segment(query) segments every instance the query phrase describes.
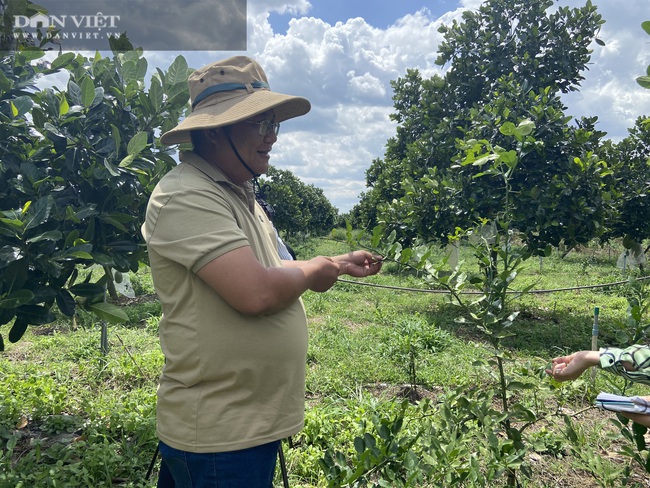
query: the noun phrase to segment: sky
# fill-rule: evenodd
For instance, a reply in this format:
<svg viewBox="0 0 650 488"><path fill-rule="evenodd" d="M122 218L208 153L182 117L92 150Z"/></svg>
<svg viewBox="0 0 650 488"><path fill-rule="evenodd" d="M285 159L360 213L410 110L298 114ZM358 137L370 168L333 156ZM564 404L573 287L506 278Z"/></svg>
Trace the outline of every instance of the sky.
<svg viewBox="0 0 650 488"><path fill-rule="evenodd" d="M245 54L256 59L265 70L272 90L309 98L313 109L305 116L285 122L271 154L271 164L281 169L288 169L306 183L321 188L328 199L341 213L349 211L359 200L360 195L365 189L365 173L374 159L383 157L387 140L395 134L395 124L388 118L393 111L391 81L403 76L409 68L417 68L426 77L444 73L448 66L436 67L437 47L442 39L438 26L460 20L463 10L479 8L481 0L298 0L247 0L247 51L212 52L206 51L145 51L151 71L156 67L165 69L179 53L186 58L190 67L197 68L230 55ZM640 27L641 21L650 20L650 0L591 0L606 21L598 37L606 43L604 47L594 44L592 58L580 91L562 97L570 117L599 116L598 128L614 140L622 139L639 115L650 115L650 90L644 90L636 84L635 78L644 74L650 62L650 38ZM192 34L191 22L179 12L176 30ZM560 0L555 4L573 7L584 6L586 0Z"/></svg>

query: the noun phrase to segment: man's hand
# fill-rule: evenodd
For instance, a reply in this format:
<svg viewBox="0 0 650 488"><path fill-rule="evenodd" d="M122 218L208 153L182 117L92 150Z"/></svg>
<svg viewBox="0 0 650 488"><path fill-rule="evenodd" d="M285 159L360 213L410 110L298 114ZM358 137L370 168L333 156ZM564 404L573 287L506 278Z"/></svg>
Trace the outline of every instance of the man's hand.
<svg viewBox="0 0 650 488"><path fill-rule="evenodd" d="M346 254L333 257L332 260L339 265L339 275L344 274L354 277L364 277L377 274L381 268L383 260L382 256L374 255L368 251L358 250Z"/></svg>

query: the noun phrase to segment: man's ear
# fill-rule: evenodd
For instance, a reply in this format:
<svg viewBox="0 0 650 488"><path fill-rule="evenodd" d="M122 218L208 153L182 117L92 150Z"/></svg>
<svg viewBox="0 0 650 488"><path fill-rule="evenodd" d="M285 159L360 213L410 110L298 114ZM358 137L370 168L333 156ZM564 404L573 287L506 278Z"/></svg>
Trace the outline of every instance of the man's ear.
<svg viewBox="0 0 650 488"><path fill-rule="evenodd" d="M204 132L206 139L213 143L217 141L219 139L221 131L221 128L211 128L209 129L205 129Z"/></svg>

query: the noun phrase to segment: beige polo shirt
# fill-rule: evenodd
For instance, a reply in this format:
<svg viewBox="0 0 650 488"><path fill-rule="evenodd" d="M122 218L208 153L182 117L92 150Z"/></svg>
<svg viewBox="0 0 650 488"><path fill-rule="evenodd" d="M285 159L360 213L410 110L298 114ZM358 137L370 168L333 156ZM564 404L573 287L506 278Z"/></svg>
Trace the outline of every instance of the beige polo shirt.
<svg viewBox="0 0 650 488"><path fill-rule="evenodd" d="M181 153L181 163L162 178L150 198L142 231L147 244L154 285L164 313L160 322L160 342L166 360L160 380L157 408L158 435L163 442L177 449L199 453L238 450L277 440L295 434L303 425L307 333L305 312L300 299L278 314L259 316L243 315L231 307L195 274L200 268L214 259L241 246L250 246L258 260L266 267L281 267L273 228L263 211L255 201L251 185L237 186L229 182L223 173L192 152Z"/></svg>

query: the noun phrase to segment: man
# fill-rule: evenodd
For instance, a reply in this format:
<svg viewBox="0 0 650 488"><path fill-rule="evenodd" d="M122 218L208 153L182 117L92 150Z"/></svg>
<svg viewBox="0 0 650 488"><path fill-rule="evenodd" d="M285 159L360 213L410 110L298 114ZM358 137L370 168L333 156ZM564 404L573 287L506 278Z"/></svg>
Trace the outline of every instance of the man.
<svg viewBox="0 0 650 488"><path fill-rule="evenodd" d="M303 425L307 327L301 296L307 289L322 293L330 288L341 274L362 277L378 273L382 260L362 250L336 257L317 257L308 261L280 261L274 228L254 197L255 178L267 171L272 148L277 139L280 122L309 112L311 104L304 98L272 92L262 68L250 58L240 56L213 63L194 72L189 78L192 113L160 139L163 144L193 143L193 151L181 152L181 163L161 179L151 197L142 231L147 243L153 280L163 311L159 336L166 361L160 380L157 409L158 432L162 457L161 477L171 472L176 487L271 487L280 439L297 433Z"/></svg>

